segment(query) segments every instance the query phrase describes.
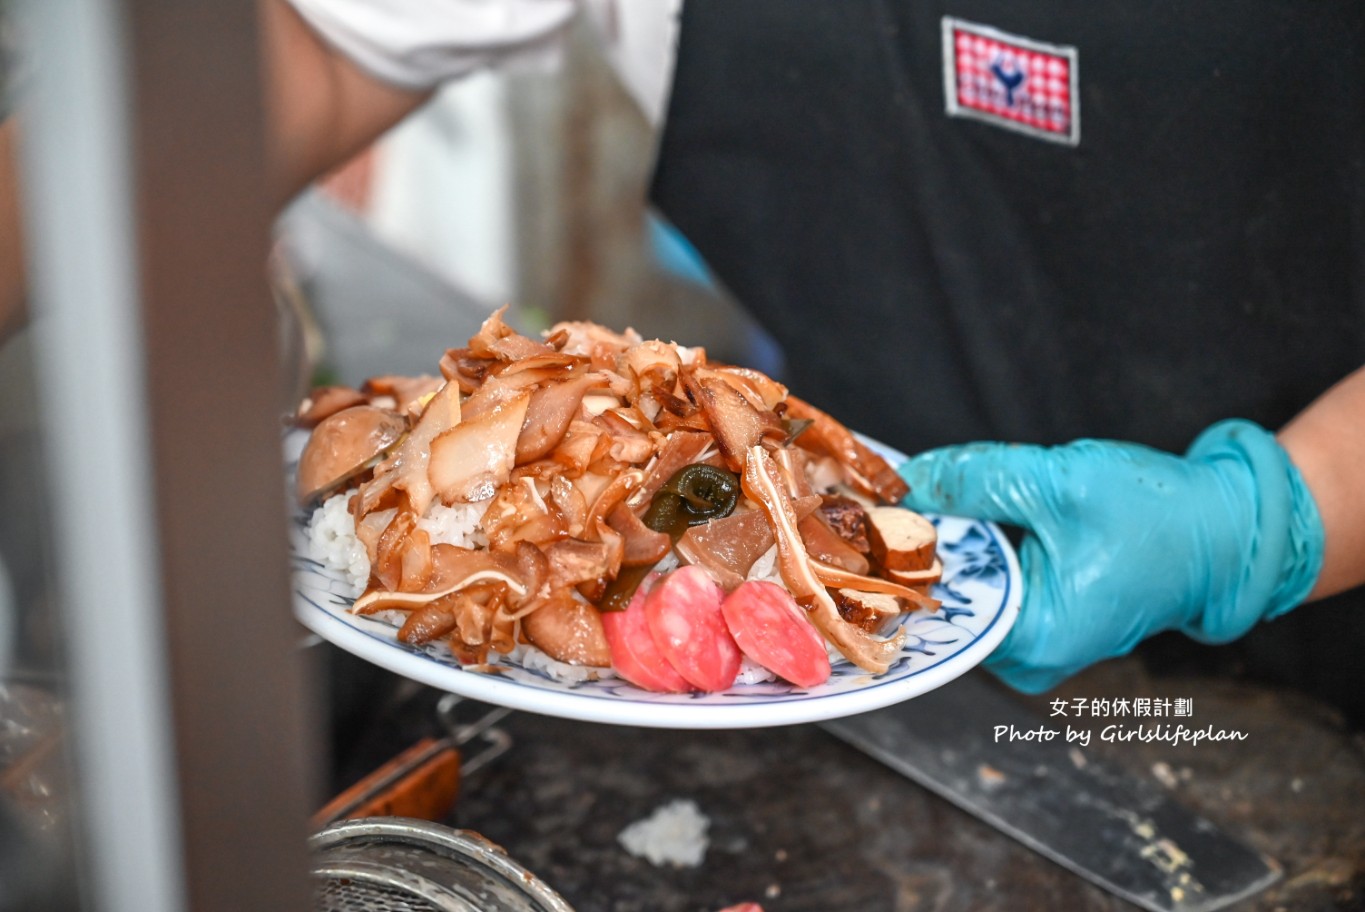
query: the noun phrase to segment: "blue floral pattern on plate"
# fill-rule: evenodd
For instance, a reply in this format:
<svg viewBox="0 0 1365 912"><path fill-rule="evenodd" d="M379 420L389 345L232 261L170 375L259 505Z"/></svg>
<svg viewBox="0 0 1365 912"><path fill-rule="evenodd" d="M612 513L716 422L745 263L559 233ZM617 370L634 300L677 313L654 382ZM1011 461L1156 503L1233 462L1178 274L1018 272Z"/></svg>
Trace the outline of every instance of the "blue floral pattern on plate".
<svg viewBox="0 0 1365 912"><path fill-rule="evenodd" d="M671 728L737 728L809 722L867 711L933 690L980 663L1003 638L1016 617L1021 595L1021 576L1013 549L995 525L954 516L930 516L938 529L943 576L933 594L943 602L941 611L908 613L900 624L906 636L899 656L884 674L873 675L844 660L835 661L829 681L810 689L779 682L736 685L723 693L661 694L646 692L616 677L570 684L556 680L542 671L503 659L492 672L463 669L442 644L413 647L396 640L396 628L382 621L350 614L349 586L340 575L308 556L306 515L298 513L291 529L295 613L301 622L324 639L393 672L470 698L523 710L589 721ZM906 457L870 440L895 466Z"/></svg>

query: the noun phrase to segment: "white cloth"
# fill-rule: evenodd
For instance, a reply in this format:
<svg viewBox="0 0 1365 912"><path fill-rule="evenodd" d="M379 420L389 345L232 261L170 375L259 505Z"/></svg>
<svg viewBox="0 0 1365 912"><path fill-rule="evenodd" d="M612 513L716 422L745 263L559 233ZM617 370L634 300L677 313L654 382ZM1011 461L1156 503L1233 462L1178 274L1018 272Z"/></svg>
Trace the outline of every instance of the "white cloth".
<svg viewBox="0 0 1365 912"><path fill-rule="evenodd" d="M288 0L306 21L327 41L363 69L386 82L410 89L428 89L488 65L552 50L571 18L582 9L590 16L605 53L624 84L651 122L657 124L662 116L671 79L681 0Z"/></svg>
<svg viewBox="0 0 1365 912"><path fill-rule="evenodd" d="M427 89L509 56L534 50L552 40L578 10L576 0L289 0L296 9L322 37L364 69L386 82L412 89Z"/></svg>
<svg viewBox="0 0 1365 912"><path fill-rule="evenodd" d="M676 53L682 0L584 0L587 12L594 23L606 58L627 90L637 103L651 124L657 126L662 122L671 85Z"/></svg>

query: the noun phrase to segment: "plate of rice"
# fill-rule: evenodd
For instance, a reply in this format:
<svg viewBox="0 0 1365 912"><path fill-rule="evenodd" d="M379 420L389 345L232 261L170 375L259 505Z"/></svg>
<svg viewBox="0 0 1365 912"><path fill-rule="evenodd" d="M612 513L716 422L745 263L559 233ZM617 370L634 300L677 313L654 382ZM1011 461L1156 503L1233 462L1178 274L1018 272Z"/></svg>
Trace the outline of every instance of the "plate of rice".
<svg viewBox="0 0 1365 912"><path fill-rule="evenodd" d="M490 704L590 722L685 729L749 728L819 721L876 709L936 689L979 664L1004 638L1016 618L1022 594L1018 558L998 526L957 516L917 515L914 546L894 541L904 523L898 451L856 434L756 372L708 363L703 352L586 324L560 324L536 340L513 332L497 313L465 347L448 351L438 378L375 378L360 388L316 390L302 405L284 448L296 502L290 534L295 614L307 628L338 647L411 680ZM733 643L712 608L686 603L693 637L720 636L724 650L681 642L683 658L704 654L713 682L702 686L655 625L661 665L674 664L691 684L668 687L623 654L625 618L655 616L663 580L686 573L712 581L716 606L761 584L789 595L790 611L820 644L820 675L802 680L752 644L754 631L731 626ZM703 496L677 486L688 473L704 475ZM702 633L705 619L721 633Z"/></svg>

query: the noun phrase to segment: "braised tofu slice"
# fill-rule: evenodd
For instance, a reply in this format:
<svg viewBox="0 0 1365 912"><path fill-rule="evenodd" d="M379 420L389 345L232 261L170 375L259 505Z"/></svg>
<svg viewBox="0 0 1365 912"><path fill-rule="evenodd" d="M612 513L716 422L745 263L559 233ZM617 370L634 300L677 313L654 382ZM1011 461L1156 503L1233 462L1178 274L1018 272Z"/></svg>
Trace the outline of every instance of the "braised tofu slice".
<svg viewBox="0 0 1365 912"><path fill-rule="evenodd" d="M927 518L907 508L894 506L880 506L867 509L867 532L872 555L887 572L908 573L929 570L936 560L937 530Z"/></svg>

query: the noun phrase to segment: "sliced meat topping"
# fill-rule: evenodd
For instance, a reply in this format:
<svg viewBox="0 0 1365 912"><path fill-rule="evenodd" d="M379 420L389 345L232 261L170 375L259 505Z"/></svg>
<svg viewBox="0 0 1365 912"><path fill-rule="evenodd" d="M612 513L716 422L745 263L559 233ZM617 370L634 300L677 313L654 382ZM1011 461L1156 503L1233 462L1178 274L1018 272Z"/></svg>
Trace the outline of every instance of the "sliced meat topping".
<svg viewBox="0 0 1365 912"><path fill-rule="evenodd" d="M794 395L788 397L786 415L794 419L810 421L810 425L796 440L796 445L833 457L844 469L848 482L855 488L886 503L898 503L908 492L908 487L886 460L862 442L847 428L831 416Z"/></svg>
<svg viewBox="0 0 1365 912"><path fill-rule="evenodd" d="M706 568L726 590L732 590L743 582L753 565L775 542L771 526L763 511L749 510L701 525L690 527L677 543L678 554L686 561Z"/></svg>
<svg viewBox="0 0 1365 912"><path fill-rule="evenodd" d="M817 509L799 522L798 529L809 554L816 559L838 566L859 575L866 574L870 568L868 560L860 553L835 533L825 521L821 513Z"/></svg>
<svg viewBox="0 0 1365 912"><path fill-rule="evenodd" d="M516 445L529 403L530 393L522 390L518 395L475 419L467 420L443 433L431 442L428 470L431 485L446 503L477 502L490 499L500 485L506 482L515 463Z"/></svg>
<svg viewBox="0 0 1365 912"><path fill-rule="evenodd" d="M837 494L822 496L820 512L831 529L856 550L863 554L869 553L871 546L869 541L867 523L867 513L863 506L854 499Z"/></svg>
<svg viewBox="0 0 1365 912"><path fill-rule="evenodd" d="M611 651L599 612L591 605L573 596L570 591L562 590L554 594L522 619L522 629L530 643L557 661L583 666L603 667L611 665Z"/></svg>
<svg viewBox="0 0 1365 912"><path fill-rule="evenodd" d="M476 356L489 359L508 362L544 354L558 354L546 344L518 334L503 321L502 316L508 309L506 305L493 313L482 325L478 333L469 340L469 350Z"/></svg>
<svg viewBox="0 0 1365 912"><path fill-rule="evenodd" d="M683 383L690 396L706 415L720 450L730 468L738 473L743 471L746 451L765 439L781 439L786 433L779 417L770 410L757 409L723 375L701 368L691 368L683 371Z"/></svg>
<svg viewBox="0 0 1365 912"><path fill-rule="evenodd" d="M899 651L904 634L900 633L889 639L878 639L843 619L815 569L798 531L795 511L776 475L772 460L760 446L749 449L743 481L746 494L762 506L770 521L778 547L779 568L784 582L799 604L806 608L812 621L821 632L843 655L860 668L879 674L885 672Z"/></svg>
<svg viewBox="0 0 1365 912"><path fill-rule="evenodd" d="M623 502L618 504L607 517L607 525L622 536L624 551L621 563L626 566L654 566L669 552L672 542L668 534L648 528L636 513Z"/></svg>
<svg viewBox="0 0 1365 912"><path fill-rule="evenodd" d="M314 388L298 407L294 420L295 426L311 428L327 417L349 407L368 403L368 396L349 386L334 385Z"/></svg>
<svg viewBox="0 0 1365 912"><path fill-rule="evenodd" d="M523 465L548 455L562 441L576 417L583 398L587 391L600 382L600 378L590 372L584 371L575 375L565 377L560 381L542 386L532 393L522 427L516 443L516 464Z"/></svg>

